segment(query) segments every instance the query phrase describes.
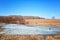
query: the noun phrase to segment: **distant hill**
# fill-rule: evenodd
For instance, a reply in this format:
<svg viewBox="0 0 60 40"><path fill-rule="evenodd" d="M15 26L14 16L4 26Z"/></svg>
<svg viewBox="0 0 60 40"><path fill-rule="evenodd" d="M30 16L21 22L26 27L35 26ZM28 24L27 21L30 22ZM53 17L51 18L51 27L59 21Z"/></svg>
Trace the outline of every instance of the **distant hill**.
<svg viewBox="0 0 60 40"><path fill-rule="evenodd" d="M15 15L11 15L8 17L13 17L17 18L15 17L19 18L20 16L20 18L29 19L45 19L45 18L37 16L27 16Z"/></svg>

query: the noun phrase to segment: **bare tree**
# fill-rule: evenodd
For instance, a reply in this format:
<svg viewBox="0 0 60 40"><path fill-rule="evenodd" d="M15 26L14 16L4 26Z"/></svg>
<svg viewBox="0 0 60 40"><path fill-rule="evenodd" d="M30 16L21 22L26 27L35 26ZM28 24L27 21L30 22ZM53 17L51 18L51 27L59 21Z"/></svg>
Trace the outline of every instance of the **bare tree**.
<svg viewBox="0 0 60 40"><path fill-rule="evenodd" d="M55 19L55 16L53 16L52 19Z"/></svg>

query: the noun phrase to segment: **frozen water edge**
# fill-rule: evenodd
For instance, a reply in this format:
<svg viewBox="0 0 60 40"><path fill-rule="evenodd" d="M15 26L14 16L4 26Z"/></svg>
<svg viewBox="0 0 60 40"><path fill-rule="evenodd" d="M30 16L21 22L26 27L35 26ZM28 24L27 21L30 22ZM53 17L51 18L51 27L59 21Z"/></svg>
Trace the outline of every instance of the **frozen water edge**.
<svg viewBox="0 0 60 40"><path fill-rule="evenodd" d="M12 35L10 34L15 35L15 34L24 35L30 35L41 34L45 35L50 34L60 34L60 27L48 26L50 27L42 26L36 26L32 27L34 26L29 26L17 24L6 24L8 25L4 25L2 28L6 35Z"/></svg>

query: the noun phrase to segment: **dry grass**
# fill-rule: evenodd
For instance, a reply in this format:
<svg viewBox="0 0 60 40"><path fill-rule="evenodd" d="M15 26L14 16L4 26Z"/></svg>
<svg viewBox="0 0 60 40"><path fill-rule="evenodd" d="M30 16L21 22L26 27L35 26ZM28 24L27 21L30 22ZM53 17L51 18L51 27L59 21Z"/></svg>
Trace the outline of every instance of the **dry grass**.
<svg viewBox="0 0 60 40"><path fill-rule="evenodd" d="M38 35L3 35L5 36L1 36L0 39L1 40L44 40L44 36ZM60 36L58 35L57 35L53 38L52 36L48 36L47 35L46 40L60 40Z"/></svg>
<svg viewBox="0 0 60 40"><path fill-rule="evenodd" d="M56 35L55 38L55 40L60 40L60 35Z"/></svg>
<svg viewBox="0 0 60 40"><path fill-rule="evenodd" d="M25 19L25 24L28 25L34 25L45 26L60 26L60 19Z"/></svg>
<svg viewBox="0 0 60 40"><path fill-rule="evenodd" d="M28 35L13 35L15 36L11 35L8 35L6 36L7 35L3 36L0 38L0 40L44 40L44 37L43 36L31 35L32 36Z"/></svg>

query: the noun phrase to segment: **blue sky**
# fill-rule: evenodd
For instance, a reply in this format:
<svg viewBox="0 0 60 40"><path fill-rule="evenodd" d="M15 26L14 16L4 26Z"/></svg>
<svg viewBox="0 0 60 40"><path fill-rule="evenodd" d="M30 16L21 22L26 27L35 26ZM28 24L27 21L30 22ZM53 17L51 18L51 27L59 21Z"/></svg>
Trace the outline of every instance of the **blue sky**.
<svg viewBox="0 0 60 40"><path fill-rule="evenodd" d="M29 16L38 16L47 18L51 18L53 16L57 17L55 18L60 18L60 0L0 0L0 16L14 15L18 15Z"/></svg>

